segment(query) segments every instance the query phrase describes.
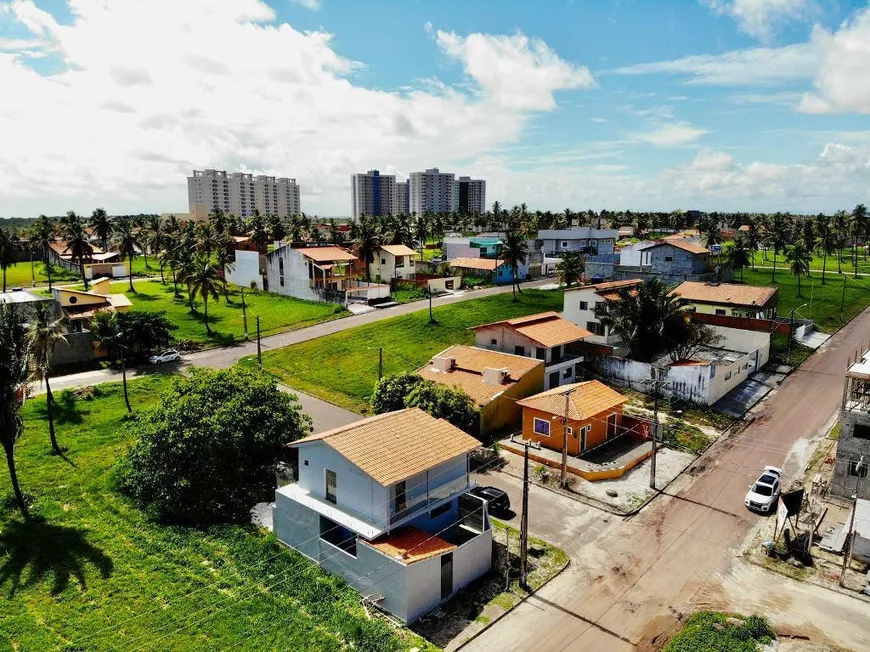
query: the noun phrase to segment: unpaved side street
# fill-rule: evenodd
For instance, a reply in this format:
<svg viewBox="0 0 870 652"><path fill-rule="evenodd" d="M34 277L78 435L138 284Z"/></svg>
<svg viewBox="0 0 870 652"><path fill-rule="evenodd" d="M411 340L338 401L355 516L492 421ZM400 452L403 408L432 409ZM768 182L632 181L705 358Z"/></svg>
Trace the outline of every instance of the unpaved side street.
<svg viewBox="0 0 870 652"><path fill-rule="evenodd" d="M777 625L793 627L829 649L870 650L870 605L748 565L738 557L744 541L761 517L744 510L742 497L764 463L783 465L788 479L800 473L807 456L809 440L821 435L840 404L843 372L849 355L866 343L870 322L868 309L834 336L759 407L752 422L717 445L639 515L630 519L606 518L601 512L572 501L543 513L547 526L531 511L531 531L562 546L573 558L565 572L464 649L478 651L631 650L663 635L674 622L674 614L709 608L764 613ZM533 486L532 496L543 490Z"/></svg>

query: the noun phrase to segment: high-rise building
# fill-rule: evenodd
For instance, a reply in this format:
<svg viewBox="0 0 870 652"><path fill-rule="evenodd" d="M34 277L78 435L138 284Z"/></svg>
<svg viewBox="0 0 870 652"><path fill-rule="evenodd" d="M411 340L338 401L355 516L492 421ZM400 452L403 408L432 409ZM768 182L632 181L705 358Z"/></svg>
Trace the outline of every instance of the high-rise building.
<svg viewBox="0 0 870 652"><path fill-rule="evenodd" d="M193 175L188 178L188 192L190 209L193 213L195 203L205 205L210 215L217 208L226 213L244 217L252 215L256 209L262 215L274 214L285 217L301 214L300 191L295 179L238 172L234 173L212 169L193 170Z"/></svg>
<svg viewBox="0 0 870 652"><path fill-rule="evenodd" d="M396 183L396 202L394 211L394 214L402 215L406 215L410 214L410 204L409 181Z"/></svg>
<svg viewBox="0 0 870 652"><path fill-rule="evenodd" d="M442 213L450 212L456 209L456 200L455 175L451 173L441 173L438 168L431 168L421 172L412 172L409 179L410 189L410 211L419 215L429 212Z"/></svg>
<svg viewBox="0 0 870 652"><path fill-rule="evenodd" d="M395 175L381 175L378 170L371 170L365 173L351 174L352 210L353 219L357 219L362 215L385 215L397 213L397 185Z"/></svg>
<svg viewBox="0 0 870 652"><path fill-rule="evenodd" d="M456 182L456 188L455 192L456 198L456 210L470 214L482 214L486 212L486 184L485 180L475 179L465 176L461 176Z"/></svg>

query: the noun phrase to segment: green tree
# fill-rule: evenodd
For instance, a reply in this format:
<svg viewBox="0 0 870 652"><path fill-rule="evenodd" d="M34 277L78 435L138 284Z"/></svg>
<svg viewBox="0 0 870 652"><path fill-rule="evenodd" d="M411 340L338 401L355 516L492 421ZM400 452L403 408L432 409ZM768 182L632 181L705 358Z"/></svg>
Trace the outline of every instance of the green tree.
<svg viewBox="0 0 870 652"><path fill-rule="evenodd" d="M770 219L766 229L765 238L766 245L773 248L774 252L773 268L771 282L776 283L776 271L777 259L779 252L785 248L788 242L790 230L790 221L789 217L782 213L776 212Z"/></svg>
<svg viewBox="0 0 870 652"><path fill-rule="evenodd" d="M359 257L365 264L365 280L371 280L371 265L374 260L375 253L383 242L382 235L375 222L371 217L362 214L357 221L351 222L350 235L354 245L357 248Z"/></svg>
<svg viewBox="0 0 870 652"><path fill-rule="evenodd" d="M164 266L165 259L163 253L167 246L167 235L164 231L162 219L157 215L149 217L146 221L146 228L143 240L143 253L150 250L153 256L157 257L161 280L161 284L165 285Z"/></svg>
<svg viewBox="0 0 870 652"><path fill-rule="evenodd" d="M522 292L519 286L519 269L520 265L525 264L528 256L528 244L524 234L516 230L512 230L507 232L499 248L498 258L504 260L506 265L511 269L512 279L513 300L517 302L517 290Z"/></svg>
<svg viewBox="0 0 870 652"><path fill-rule="evenodd" d="M837 239L838 267L838 274L842 274L842 252L844 244L849 232L849 217L847 211L839 210L834 215L832 221L831 228Z"/></svg>
<svg viewBox="0 0 870 652"><path fill-rule="evenodd" d="M109 356L117 355L120 361L122 373L122 383L124 398L128 413L132 413L132 409L129 401L126 370L126 361L129 338L124 329L124 325L119 317L119 313L107 311L98 311L89 323L89 329L92 333L94 338L101 346L105 348Z"/></svg>
<svg viewBox="0 0 870 652"><path fill-rule="evenodd" d="M752 260L751 253L747 245L746 237L742 236L738 236L727 250L727 257L732 266L735 271L739 271L741 276L741 283L744 279L744 269L750 265Z"/></svg>
<svg viewBox="0 0 870 652"><path fill-rule="evenodd" d="M150 513L162 520L198 524L248 520L250 507L257 502L273 499L275 487L275 469L287 444L310 432L310 419L304 415L296 397L280 391L274 379L268 374L235 367L220 371L192 369L189 377L177 377L156 406L139 417L132 427L137 442L129 449L122 470L122 488Z"/></svg>
<svg viewBox="0 0 870 652"><path fill-rule="evenodd" d="M29 380L45 384L46 392L46 407L49 425L49 432L52 449L57 455L62 453L56 438L54 419L54 399L50 384L51 362L54 351L59 341L67 342L64 333L63 318L57 314L54 302L46 301L34 303L32 317L26 328L25 341L30 360L30 371Z"/></svg>
<svg viewBox="0 0 870 652"><path fill-rule="evenodd" d="M559 282L567 287L571 287L575 283L579 283L585 271L585 262L579 251L567 251L563 253L560 261L556 266L557 277Z"/></svg>
<svg viewBox="0 0 870 652"><path fill-rule="evenodd" d="M83 221L74 211L68 211L66 215L61 218L60 225L61 236L65 242L66 246L65 253L69 253L73 259L78 262L85 291L89 290L89 284L85 274L84 263L86 258L90 259L93 254L93 248L88 240Z"/></svg>
<svg viewBox="0 0 870 652"><path fill-rule="evenodd" d="M212 333L208 320L208 301L210 296L217 302L222 282L217 266L213 257L204 253L200 253L195 256L189 269L185 275L185 281L189 283L192 295L201 297L204 304L204 319L208 335Z"/></svg>
<svg viewBox="0 0 870 652"><path fill-rule="evenodd" d="M344 241L344 237L335 219L330 217L328 224L328 241L334 245L341 245Z"/></svg>
<svg viewBox="0 0 870 652"><path fill-rule="evenodd" d="M118 326L122 337L122 342L126 350L132 353L147 354L157 349L166 347L170 343L172 330L177 330L177 326L167 319L164 311L136 311L117 313Z"/></svg>
<svg viewBox="0 0 870 652"><path fill-rule="evenodd" d="M0 270L2 270L2 291L6 293L7 287L7 269L13 265L14 260L13 239L9 230L5 228L0 228Z"/></svg>
<svg viewBox="0 0 870 652"><path fill-rule="evenodd" d="M750 252L753 270L755 267L755 255L761 246L762 242L762 233L759 225L757 219L750 219L746 222L748 229L745 234L747 248Z"/></svg>
<svg viewBox="0 0 870 652"><path fill-rule="evenodd" d="M269 226L264 218L255 210L253 214L248 220L247 227L252 241L259 252L265 254L269 241Z"/></svg>
<svg viewBox="0 0 870 652"><path fill-rule="evenodd" d="M479 435L479 412L473 400L464 392L460 389L424 380L411 390L405 401L406 407L418 407L436 418L445 419L453 425L469 434L475 436Z"/></svg>
<svg viewBox="0 0 870 652"><path fill-rule="evenodd" d="M118 217L115 221L114 231L115 231L114 241L122 258L127 258L129 267L129 291L135 293L132 270L137 248L139 245L137 235L134 231L134 227L131 219L127 217Z"/></svg>
<svg viewBox="0 0 870 652"><path fill-rule="evenodd" d="M216 246L215 257L218 268L221 272L220 278L222 291L226 302L230 304L230 299L228 291L228 284L225 276L234 271L236 263L235 248L235 242L233 238L227 234L219 234L217 239Z"/></svg>
<svg viewBox="0 0 870 652"><path fill-rule="evenodd" d="M88 225L100 240L103 251L107 251L108 242L113 232L114 228L113 222L107 213L104 208L95 208L88 222Z"/></svg>
<svg viewBox="0 0 870 652"><path fill-rule="evenodd" d="M817 236L815 242L815 247L822 253L823 259L823 266L821 280L821 284L825 284L826 265L827 257L838 250L839 237L833 229L827 217L818 221L816 227Z"/></svg>
<svg viewBox="0 0 870 652"><path fill-rule="evenodd" d="M854 278L857 278L858 272L858 259L857 248L859 240L865 236L868 230L868 213L865 204L857 204L853 210L849 219L849 234L852 238L853 252Z"/></svg>
<svg viewBox="0 0 870 652"><path fill-rule="evenodd" d="M411 227L414 241L415 241L419 248L420 259L423 260L424 256L423 252L425 248L426 241L430 234L430 222L426 215L414 215L411 219Z"/></svg>
<svg viewBox="0 0 870 652"><path fill-rule="evenodd" d="M801 277L805 275L809 276L812 256L802 242L797 242L786 250L785 258L789 265L789 270L792 275L797 277L798 283L798 291L797 296L801 298Z"/></svg>
<svg viewBox="0 0 870 652"><path fill-rule="evenodd" d="M28 359L25 341L25 327L23 318L15 304L2 303L0 307L0 436L6 457L11 482L17 504L23 515L27 517L27 505L19 485L14 456L14 448L23 431L23 425L20 410L24 395L24 385L28 376Z"/></svg>
<svg viewBox="0 0 870 652"><path fill-rule="evenodd" d="M406 398L417 385L425 380L415 373L410 372L385 376L379 380L374 389L370 399L370 404L373 414L379 414L404 409Z"/></svg>

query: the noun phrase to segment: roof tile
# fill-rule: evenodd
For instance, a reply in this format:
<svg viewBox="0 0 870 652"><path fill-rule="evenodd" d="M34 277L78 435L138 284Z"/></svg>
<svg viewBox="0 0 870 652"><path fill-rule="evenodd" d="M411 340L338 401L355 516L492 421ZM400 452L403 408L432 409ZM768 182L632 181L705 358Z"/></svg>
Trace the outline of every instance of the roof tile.
<svg viewBox="0 0 870 652"><path fill-rule="evenodd" d="M531 408L558 415L565 415L565 394L569 391L569 418L575 420L585 420L628 401L626 397L597 380L588 381L560 386L533 396L517 401L518 405Z"/></svg>

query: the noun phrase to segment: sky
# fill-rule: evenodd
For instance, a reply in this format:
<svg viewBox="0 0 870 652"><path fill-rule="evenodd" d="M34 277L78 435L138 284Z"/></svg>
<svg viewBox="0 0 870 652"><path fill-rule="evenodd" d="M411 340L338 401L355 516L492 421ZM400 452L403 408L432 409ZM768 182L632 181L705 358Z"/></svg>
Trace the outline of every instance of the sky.
<svg viewBox="0 0 870 652"><path fill-rule="evenodd" d="M112 214L188 211L186 178L193 169L213 168L294 177L300 185L302 208L308 215L350 215L350 174L374 168L401 177L431 167L487 180L487 201L545 210L683 210L829 212L870 201L870 4L852 0L368 0L0 0L0 216L30 216L105 208Z"/></svg>

